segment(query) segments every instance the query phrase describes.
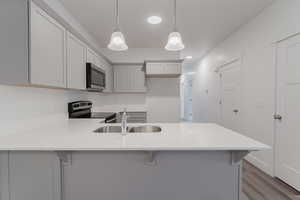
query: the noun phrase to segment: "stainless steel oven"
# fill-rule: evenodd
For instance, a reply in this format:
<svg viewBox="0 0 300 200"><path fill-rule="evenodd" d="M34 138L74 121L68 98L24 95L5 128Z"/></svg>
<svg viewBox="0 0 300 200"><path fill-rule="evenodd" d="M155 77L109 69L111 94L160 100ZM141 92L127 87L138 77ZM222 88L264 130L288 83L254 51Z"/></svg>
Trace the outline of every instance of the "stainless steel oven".
<svg viewBox="0 0 300 200"><path fill-rule="evenodd" d="M105 71L101 69L95 65L91 63L87 63L86 66L86 86L87 90L92 91L100 91L104 90L106 85L105 84L106 81L104 80L106 79L105 75Z"/></svg>
<svg viewBox="0 0 300 200"><path fill-rule="evenodd" d="M117 114L112 112L92 112L92 102L90 101L75 101L77 102L72 102L68 103L68 108L69 118L72 119L88 118L93 119L104 119L105 123L117 123Z"/></svg>

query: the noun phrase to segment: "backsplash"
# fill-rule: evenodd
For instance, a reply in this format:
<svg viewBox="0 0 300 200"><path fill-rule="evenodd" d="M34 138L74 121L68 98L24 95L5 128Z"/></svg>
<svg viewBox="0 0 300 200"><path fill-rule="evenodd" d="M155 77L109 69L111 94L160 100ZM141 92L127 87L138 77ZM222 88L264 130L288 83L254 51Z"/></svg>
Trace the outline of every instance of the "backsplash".
<svg viewBox="0 0 300 200"><path fill-rule="evenodd" d="M120 111L125 107L129 109L136 110L147 111L148 115L148 122L178 122L180 118L180 106L179 79L148 79L148 93L133 94L135 93L127 94L116 93L110 94L100 93L91 93L82 91L66 90L42 88L25 87L21 87L0 85L0 92L1 96L0 101L0 108L1 112L0 119L0 134L8 134L23 130L28 128L51 123L53 121L68 119L67 112L67 103L70 102L80 100L89 100L93 102L93 107L98 111Z"/></svg>
<svg viewBox="0 0 300 200"><path fill-rule="evenodd" d="M81 99L94 101L95 106L101 106L105 100L104 94L100 94L77 91L70 91L54 89L40 88L24 87L6 86L0 85L0 92L1 96L0 101L0 108L1 112L0 119L0 134L5 134L25 129L26 128L33 124L37 127L39 123L50 123L51 120L56 120L67 119L67 103L72 101L83 100Z"/></svg>

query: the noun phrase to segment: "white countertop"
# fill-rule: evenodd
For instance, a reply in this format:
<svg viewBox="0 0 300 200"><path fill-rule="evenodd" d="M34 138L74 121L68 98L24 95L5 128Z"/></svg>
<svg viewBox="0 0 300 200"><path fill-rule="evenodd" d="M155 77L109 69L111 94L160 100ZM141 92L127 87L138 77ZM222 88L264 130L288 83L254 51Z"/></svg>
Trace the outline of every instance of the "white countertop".
<svg viewBox="0 0 300 200"><path fill-rule="evenodd" d="M224 128L215 124L183 123L165 124L161 123L152 125L157 125L162 128L162 132L158 133L128 133L125 137L118 133L94 133L93 131L98 128L108 124L101 124L98 119L76 119L74 120L64 120L60 122L50 123L46 126L13 134L4 135L0 136L0 150L35 151L76 151L74 150L83 151L96 150L109 151L126 150L130 151L134 150L149 151L173 151L178 150L182 151L201 150L213 151L218 150L247 150L251 151L268 149L269 147L263 144ZM128 124L130 126L135 124Z"/></svg>

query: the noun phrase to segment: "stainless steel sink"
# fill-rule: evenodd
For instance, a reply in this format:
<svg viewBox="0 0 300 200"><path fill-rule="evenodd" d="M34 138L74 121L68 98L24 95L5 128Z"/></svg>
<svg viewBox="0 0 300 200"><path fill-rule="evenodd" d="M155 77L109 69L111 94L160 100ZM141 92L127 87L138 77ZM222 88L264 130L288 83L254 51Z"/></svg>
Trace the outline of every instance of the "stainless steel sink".
<svg viewBox="0 0 300 200"><path fill-rule="evenodd" d="M129 127L128 132L133 133L157 133L162 131L161 127L149 125L145 125L143 126Z"/></svg>
<svg viewBox="0 0 300 200"><path fill-rule="evenodd" d="M127 132L130 133L157 133L162 131L162 129L161 128L157 126L147 125L143 125L141 126L131 126L127 127ZM122 130L121 126L104 126L99 128L94 131L96 133L121 133L122 131Z"/></svg>
<svg viewBox="0 0 300 200"><path fill-rule="evenodd" d="M122 131L122 130L121 126L104 126L102 127L101 127L95 130L94 132L97 133L121 133Z"/></svg>

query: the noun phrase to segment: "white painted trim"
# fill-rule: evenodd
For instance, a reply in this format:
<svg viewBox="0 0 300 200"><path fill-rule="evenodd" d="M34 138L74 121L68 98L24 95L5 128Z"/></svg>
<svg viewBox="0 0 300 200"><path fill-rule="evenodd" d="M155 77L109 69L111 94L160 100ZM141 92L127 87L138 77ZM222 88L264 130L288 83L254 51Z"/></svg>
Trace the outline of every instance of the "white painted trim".
<svg viewBox="0 0 300 200"><path fill-rule="evenodd" d="M279 39L273 42L274 44L282 42L296 36L300 34L300 32L295 32L297 33L292 33L286 36L281 38L282 39Z"/></svg>
<svg viewBox="0 0 300 200"><path fill-rule="evenodd" d="M217 67L216 66L215 72L218 73L221 69L226 67L226 66L238 61L242 59L239 57L237 58L235 58L225 62L225 63L222 64Z"/></svg>
<svg viewBox="0 0 300 200"><path fill-rule="evenodd" d="M253 155L254 154L250 154L244 159L246 160L263 171L269 175L273 177L274 177L274 171L273 169L272 171L273 165L272 168L269 168L269 165L267 163Z"/></svg>

